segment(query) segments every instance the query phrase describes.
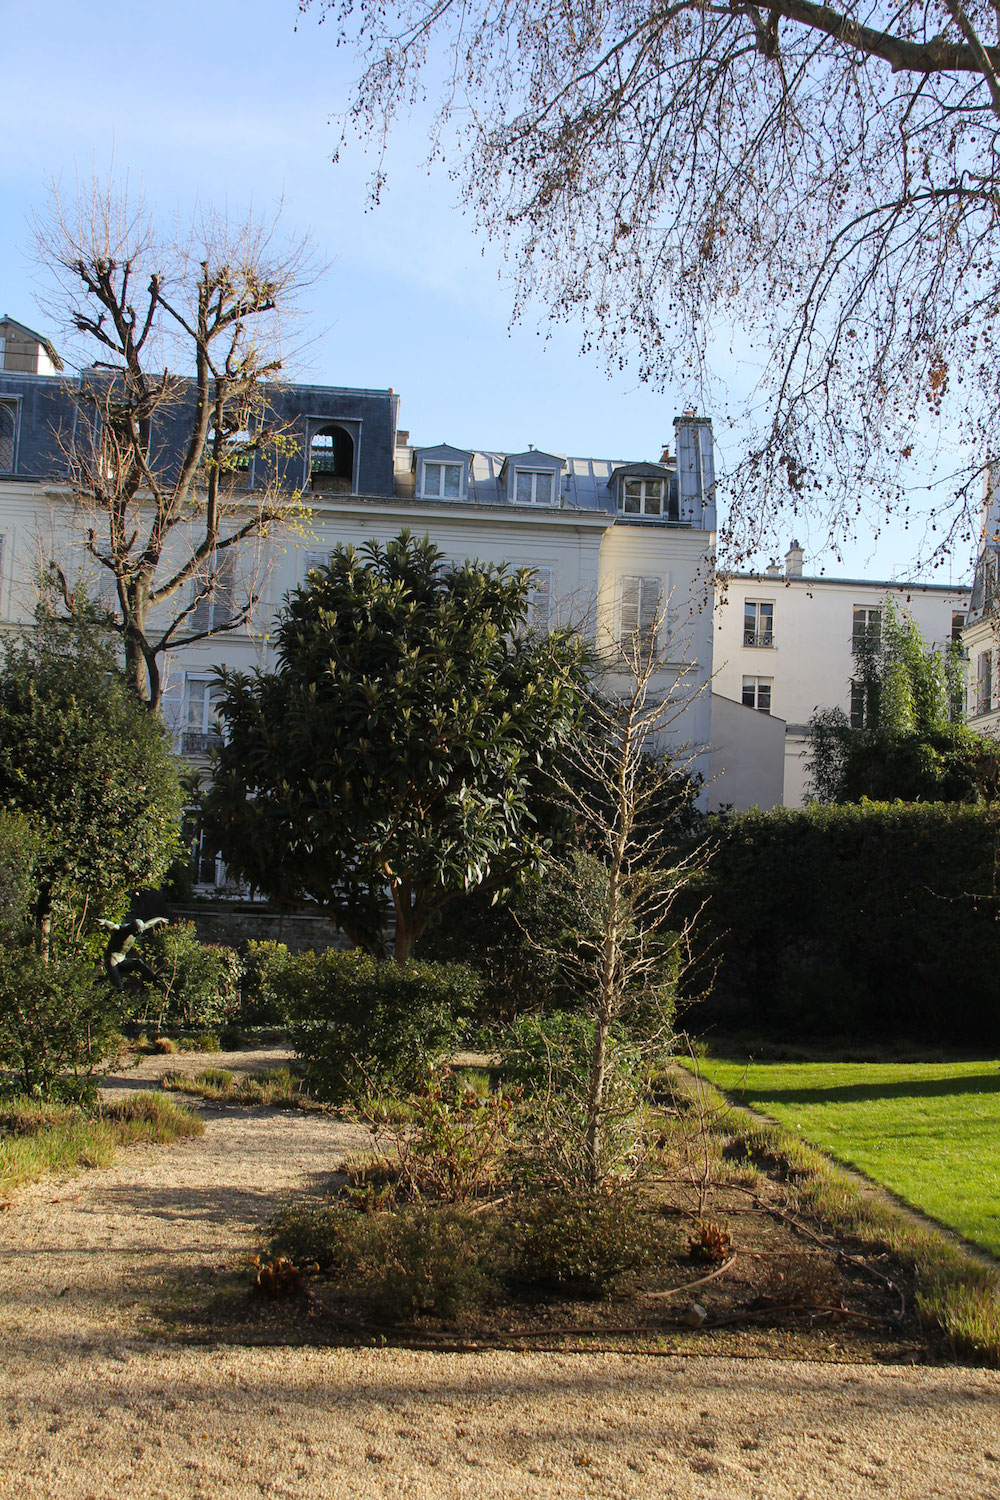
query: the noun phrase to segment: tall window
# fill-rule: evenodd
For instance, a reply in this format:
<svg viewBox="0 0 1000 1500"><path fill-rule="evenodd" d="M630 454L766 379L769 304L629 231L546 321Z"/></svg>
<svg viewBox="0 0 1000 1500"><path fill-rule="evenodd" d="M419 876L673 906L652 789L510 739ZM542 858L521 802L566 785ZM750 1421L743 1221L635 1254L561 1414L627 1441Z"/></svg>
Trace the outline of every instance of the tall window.
<svg viewBox="0 0 1000 1500"><path fill-rule="evenodd" d="M552 505L553 500L553 484L554 476L551 471L535 471L517 470L515 480L515 499L518 504Z"/></svg>
<svg viewBox="0 0 1000 1500"><path fill-rule="evenodd" d="M461 494L462 464L436 462L424 462L422 466L422 496L426 498L459 498Z"/></svg>
<svg viewBox="0 0 1000 1500"><path fill-rule="evenodd" d="M16 429L17 406L12 402L0 401L0 472L13 472L15 463Z"/></svg>
<svg viewBox="0 0 1000 1500"><path fill-rule="evenodd" d="M742 680L742 705L770 715L773 679L765 677L751 676L744 676Z"/></svg>
<svg viewBox="0 0 1000 1500"><path fill-rule="evenodd" d="M850 683L850 727L856 730L877 728L878 706L878 686L876 682L867 683L861 680L855 680Z"/></svg>
<svg viewBox="0 0 1000 1500"><path fill-rule="evenodd" d="M351 434L344 428L336 424L327 424L316 431L310 440L309 461L310 487L320 492L351 493L354 487L355 444Z"/></svg>
<svg viewBox="0 0 1000 1500"><path fill-rule="evenodd" d="M880 644L881 634L881 618L882 612L880 607L873 608L854 606L853 613L852 652L859 654L867 645L877 650Z"/></svg>
<svg viewBox="0 0 1000 1500"><path fill-rule="evenodd" d="M962 633L966 620L966 614L963 612L952 612L951 635L951 639L961 644L962 638Z"/></svg>
<svg viewBox="0 0 1000 1500"><path fill-rule="evenodd" d="M620 640L623 645L645 652L658 649L658 638L662 605L662 580L657 577L624 576L622 580L620 619Z"/></svg>
<svg viewBox="0 0 1000 1500"><path fill-rule="evenodd" d="M625 515L662 516L665 487L665 481L661 478L631 479L626 478L622 483L621 494L621 509Z"/></svg>
<svg viewBox="0 0 1000 1500"><path fill-rule="evenodd" d="M747 600L745 604L743 645L750 647L773 647L774 604L770 602L758 602Z"/></svg>
<svg viewBox="0 0 1000 1500"><path fill-rule="evenodd" d="M529 601L528 621L530 629L540 632L548 632L550 624L552 593L552 579L553 573L551 568L534 568Z"/></svg>
<svg viewBox="0 0 1000 1500"><path fill-rule="evenodd" d="M185 755L204 755L221 740L221 729L218 711L221 689L215 680L189 677L185 680L184 697L183 726L181 738L181 753Z"/></svg>
<svg viewBox="0 0 1000 1500"><path fill-rule="evenodd" d="M198 814L194 808L185 813L182 826L182 840L189 850L191 878L194 884L215 887L224 884L225 873L220 856L207 841L204 830L200 826Z"/></svg>
<svg viewBox="0 0 1000 1500"><path fill-rule="evenodd" d="M194 585L195 607L189 617L190 628L195 631L211 631L225 629L231 624L236 613L235 604L236 580L236 559L234 550L231 546L223 552L214 556L212 570L207 578L196 579Z"/></svg>
<svg viewBox="0 0 1000 1500"><path fill-rule="evenodd" d="M990 712L993 706L993 688L992 651L986 651L979 654L977 662L977 713L982 714Z"/></svg>

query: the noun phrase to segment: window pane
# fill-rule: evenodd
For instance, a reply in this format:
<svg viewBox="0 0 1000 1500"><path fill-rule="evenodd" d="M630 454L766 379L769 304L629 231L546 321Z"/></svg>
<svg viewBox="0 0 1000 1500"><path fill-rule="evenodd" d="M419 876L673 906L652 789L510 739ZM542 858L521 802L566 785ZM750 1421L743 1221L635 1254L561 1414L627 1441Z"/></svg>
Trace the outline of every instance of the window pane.
<svg viewBox="0 0 1000 1500"><path fill-rule="evenodd" d="M458 497L460 493L461 467L457 465L444 465L444 494L448 497Z"/></svg>
<svg viewBox="0 0 1000 1500"><path fill-rule="evenodd" d="M642 488L641 481L627 480L624 485L624 511L628 514L639 514L641 509Z"/></svg>
<svg viewBox="0 0 1000 1500"><path fill-rule="evenodd" d="M769 713L771 706L771 682L767 679L759 679L757 686L757 709L762 712Z"/></svg>
<svg viewBox="0 0 1000 1500"><path fill-rule="evenodd" d="M423 494L432 497L441 496L442 464L425 463L423 467Z"/></svg>
<svg viewBox="0 0 1000 1500"><path fill-rule="evenodd" d="M516 499L518 503L526 504L532 502L532 474L519 471L516 476Z"/></svg>
<svg viewBox="0 0 1000 1500"><path fill-rule="evenodd" d="M660 515L662 510L663 480L648 480L644 482L645 494L645 514Z"/></svg>
<svg viewBox="0 0 1000 1500"><path fill-rule="evenodd" d="M552 486L553 476L549 473L537 473L535 477L535 497L536 503L545 505L552 504Z"/></svg>
<svg viewBox="0 0 1000 1500"><path fill-rule="evenodd" d="M744 677L742 687L742 702L744 706L751 708L756 708L756 679Z"/></svg>

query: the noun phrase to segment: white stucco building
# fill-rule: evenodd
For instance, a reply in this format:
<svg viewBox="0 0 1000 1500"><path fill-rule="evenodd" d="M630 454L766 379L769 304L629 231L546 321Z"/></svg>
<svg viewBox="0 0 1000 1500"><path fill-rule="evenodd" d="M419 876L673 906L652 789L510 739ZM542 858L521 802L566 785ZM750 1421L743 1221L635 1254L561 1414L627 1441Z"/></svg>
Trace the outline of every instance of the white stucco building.
<svg viewBox="0 0 1000 1500"><path fill-rule="evenodd" d="M269 627L284 597L339 544L391 539L404 528L429 536L450 560L479 559L533 570L532 627L575 624L600 648L625 638L655 635L661 662L653 690L683 705L667 741L706 781L710 773L712 616L711 569L715 535L715 482L711 423L691 412L675 419L676 453L660 452L654 461L569 456L528 446L521 452L491 453L445 444L417 447L397 425L399 398L391 391L282 385L269 397L289 439L277 472L251 456L239 481L249 507L263 483L300 493L306 512L294 527L275 528L252 563L264 585L248 626L171 650L164 664L163 712L181 754L200 761L216 736L212 673L217 666L266 669L273 664ZM40 571L53 556L96 586L102 573L87 558L68 480L66 439L86 405L85 377L59 377L50 345L22 325L9 323L16 335L0 364L0 629L18 629L31 619ZM208 598L187 584L191 626L225 625L233 608L224 577ZM183 436L183 401L172 408L161 439L165 452ZM233 548L233 591L243 563ZM92 406L80 425L96 420Z"/></svg>
<svg viewBox="0 0 1000 1500"><path fill-rule="evenodd" d="M943 585L820 577L805 574L803 550L793 541L781 566L774 564L762 574L736 574L718 588L715 605L713 693L758 714L782 721L783 762L782 791L762 807L780 802L793 808L805 803L808 784L808 748L805 729L815 709L839 707L856 723L863 708L853 690L856 648L868 631L878 632L884 600L891 599L913 618L927 644L939 647L961 636L970 602L970 589ZM712 785L713 806L738 800L727 795L725 775Z"/></svg>

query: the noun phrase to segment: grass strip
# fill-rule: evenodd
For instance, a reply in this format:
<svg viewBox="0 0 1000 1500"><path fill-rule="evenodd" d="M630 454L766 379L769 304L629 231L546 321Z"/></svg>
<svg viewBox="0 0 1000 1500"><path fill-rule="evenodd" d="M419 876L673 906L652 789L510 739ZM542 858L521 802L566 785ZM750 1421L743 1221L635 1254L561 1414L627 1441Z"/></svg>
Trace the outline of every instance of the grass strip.
<svg viewBox="0 0 1000 1500"><path fill-rule="evenodd" d="M933 1062L900 1064L842 1062L742 1064L728 1060L706 1060L700 1065L704 1075L734 1098L784 1125L825 1152L857 1168L904 1200L1000 1258L1000 1167L996 1144L1000 1136L1000 1061Z"/></svg>
<svg viewBox="0 0 1000 1500"><path fill-rule="evenodd" d="M18 1096L0 1103L0 1196L50 1175L72 1175L86 1169L110 1165L118 1147L140 1143L158 1144L201 1134L205 1125L195 1114L172 1101L147 1092L98 1106L93 1113L76 1106Z"/></svg>
<svg viewBox="0 0 1000 1500"><path fill-rule="evenodd" d="M181 1092L213 1101L255 1106L270 1106L320 1110L325 1107L305 1093L302 1081L285 1068L253 1072L237 1076L228 1069L211 1067L192 1074L176 1070L163 1073L159 1085L166 1091Z"/></svg>
<svg viewBox="0 0 1000 1500"><path fill-rule="evenodd" d="M706 1105L713 1108L716 1123L725 1119L728 1131L745 1144L748 1169L758 1159L774 1158L791 1168L790 1197L802 1212L812 1215L836 1235L851 1237L869 1255L889 1254L912 1278L917 1312L926 1333L943 1340L954 1358L967 1358L977 1363L1000 1368L1000 1269L977 1258L971 1251L916 1221L889 1200L873 1200L825 1154L781 1124L757 1123L737 1111L726 1114L726 1096L706 1080L706 1073L717 1079L723 1071L715 1062L698 1064ZM734 1088L732 1098L739 1104L744 1096Z"/></svg>

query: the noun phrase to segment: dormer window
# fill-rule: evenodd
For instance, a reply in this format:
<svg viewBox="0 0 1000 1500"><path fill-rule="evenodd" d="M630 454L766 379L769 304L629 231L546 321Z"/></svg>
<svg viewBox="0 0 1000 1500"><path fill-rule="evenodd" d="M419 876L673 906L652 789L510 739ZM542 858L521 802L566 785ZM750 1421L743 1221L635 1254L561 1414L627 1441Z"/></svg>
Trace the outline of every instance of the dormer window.
<svg viewBox="0 0 1000 1500"><path fill-rule="evenodd" d="M427 498L459 498L461 494L462 468L460 464L436 462L424 462L422 469L423 480L422 485L422 495Z"/></svg>
<svg viewBox="0 0 1000 1500"><path fill-rule="evenodd" d="M532 471L517 469L515 473L515 499L518 504L551 505L553 501L555 475L551 470L543 471Z"/></svg>
<svg viewBox="0 0 1000 1500"><path fill-rule="evenodd" d="M5 473L13 472L15 465L15 453L17 426L17 407L15 402L0 401L0 472Z"/></svg>
<svg viewBox="0 0 1000 1500"><path fill-rule="evenodd" d="M628 515L662 516L664 512L664 501L665 481L661 478L627 478L622 482L620 505L621 510Z"/></svg>
<svg viewBox="0 0 1000 1500"><path fill-rule="evenodd" d="M313 491L332 493L352 493L354 489L355 443L351 433L340 424L327 424L318 428L311 437L309 448L309 483Z"/></svg>

